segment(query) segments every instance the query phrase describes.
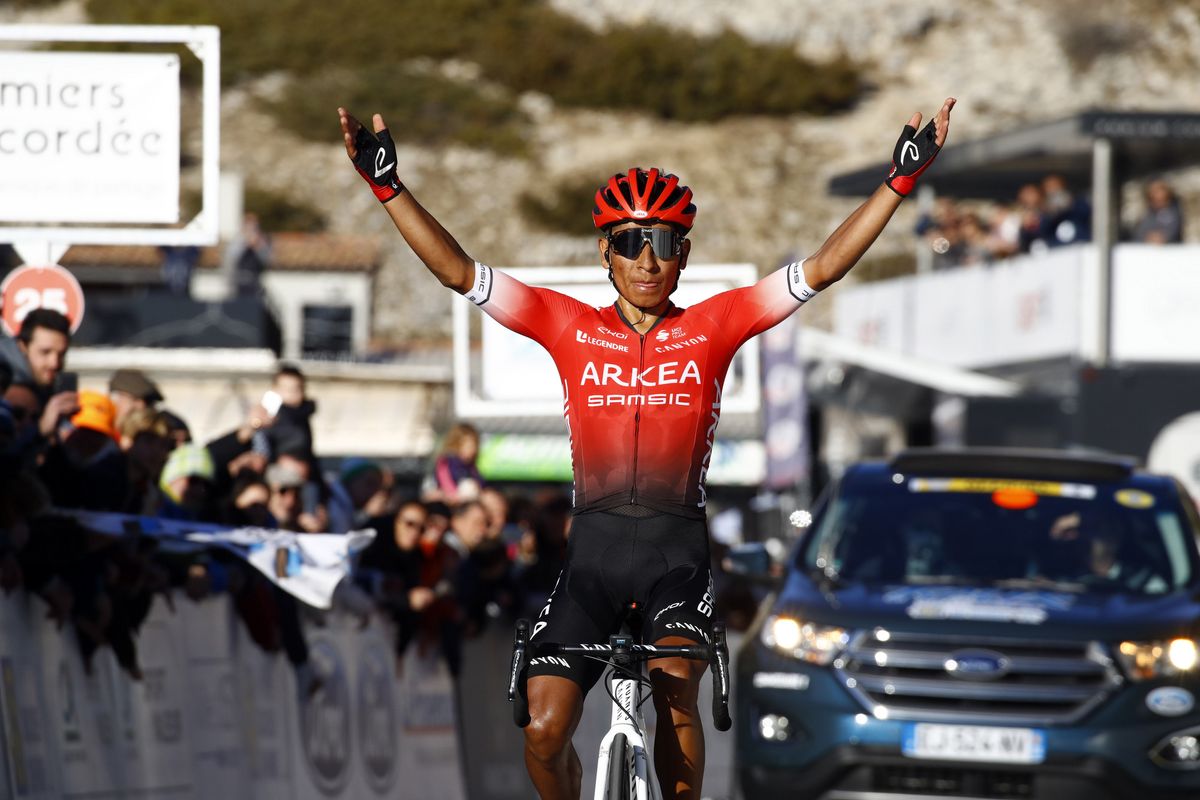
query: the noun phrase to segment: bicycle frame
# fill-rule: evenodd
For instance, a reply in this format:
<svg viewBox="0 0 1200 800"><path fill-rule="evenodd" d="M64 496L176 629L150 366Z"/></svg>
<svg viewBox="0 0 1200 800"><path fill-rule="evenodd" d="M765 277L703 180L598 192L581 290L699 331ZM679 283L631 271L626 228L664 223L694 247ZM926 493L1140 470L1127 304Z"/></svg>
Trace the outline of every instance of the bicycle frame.
<svg viewBox="0 0 1200 800"><path fill-rule="evenodd" d="M627 755L632 761L623 772L631 778L630 797L634 800L660 800L660 791L646 747L645 736L645 721L638 707L642 697L643 686L635 680L613 674L611 678L612 695L616 700L612 707L611 724L600 744L597 767L594 800L605 800L612 744L617 735L624 734L627 747Z"/></svg>
<svg viewBox="0 0 1200 800"><path fill-rule="evenodd" d="M635 643L628 634L611 635L607 644L577 644L543 643L535 645L529 641L531 627L528 620L518 620L515 627L508 696L513 705L513 718L518 727L525 727L530 721L525 688L526 672L531 652L546 655L577 654L593 657L604 655L613 669L607 677L613 700L610 728L602 740L599 752L595 800L605 800L611 772L612 746L618 736L624 736L626 763L620 773L630 780L629 800L661 800L661 794L646 747L644 719L639 708L644 698L645 680L642 676L643 664L649 658L680 657L708 661L713 680L713 721L718 732L730 729L728 663L725 628L722 622L714 623L712 644L654 646Z"/></svg>

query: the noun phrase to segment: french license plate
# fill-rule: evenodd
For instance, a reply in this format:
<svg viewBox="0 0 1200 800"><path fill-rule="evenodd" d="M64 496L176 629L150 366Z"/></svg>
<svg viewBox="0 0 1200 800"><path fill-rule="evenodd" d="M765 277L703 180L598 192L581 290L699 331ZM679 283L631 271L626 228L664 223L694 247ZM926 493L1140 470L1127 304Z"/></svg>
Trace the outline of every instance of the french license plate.
<svg viewBox="0 0 1200 800"><path fill-rule="evenodd" d="M1044 761L1046 752L1044 731L1038 729L915 723L907 723L903 728L902 753L911 758L954 760L997 763L1036 764Z"/></svg>

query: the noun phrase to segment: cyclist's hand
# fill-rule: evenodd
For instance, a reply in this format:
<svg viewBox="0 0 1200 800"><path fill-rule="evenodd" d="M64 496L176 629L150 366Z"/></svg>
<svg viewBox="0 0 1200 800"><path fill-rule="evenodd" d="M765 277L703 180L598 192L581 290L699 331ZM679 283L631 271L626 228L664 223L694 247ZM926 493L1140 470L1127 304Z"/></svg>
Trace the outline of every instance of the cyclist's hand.
<svg viewBox="0 0 1200 800"><path fill-rule="evenodd" d="M344 108L338 110L346 151L358 172L368 182L379 201L386 203L404 190L396 171L397 157L394 143L380 113L373 115L374 135Z"/></svg>
<svg viewBox="0 0 1200 800"><path fill-rule="evenodd" d="M956 102L955 98L947 98L937 115L923 128L918 132L922 117L920 113L915 113L903 130L894 150L891 169L885 183L902 198L912 191L917 179L931 164L947 138L950 113Z"/></svg>

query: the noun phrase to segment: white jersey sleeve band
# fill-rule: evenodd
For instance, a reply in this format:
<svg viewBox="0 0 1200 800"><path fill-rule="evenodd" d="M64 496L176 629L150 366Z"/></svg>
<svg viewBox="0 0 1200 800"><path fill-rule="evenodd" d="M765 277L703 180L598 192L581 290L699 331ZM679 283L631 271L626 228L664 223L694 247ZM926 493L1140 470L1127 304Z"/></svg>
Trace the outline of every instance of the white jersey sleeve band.
<svg viewBox="0 0 1200 800"><path fill-rule="evenodd" d="M790 264L785 268L789 293L802 305L818 293L818 292L807 285L803 270L803 260Z"/></svg>
<svg viewBox="0 0 1200 800"><path fill-rule="evenodd" d="M475 276L471 288L463 295L469 300L477 305L482 306L490 299L493 285L493 273L490 267L479 262L475 262Z"/></svg>

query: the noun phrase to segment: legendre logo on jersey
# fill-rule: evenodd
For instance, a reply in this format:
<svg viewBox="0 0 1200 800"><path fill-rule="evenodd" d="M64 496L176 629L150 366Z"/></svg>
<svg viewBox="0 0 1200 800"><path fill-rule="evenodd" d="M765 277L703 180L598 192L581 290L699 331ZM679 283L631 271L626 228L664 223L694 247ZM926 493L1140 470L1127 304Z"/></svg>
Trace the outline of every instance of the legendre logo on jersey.
<svg viewBox="0 0 1200 800"><path fill-rule="evenodd" d="M589 335L581 330L577 329L576 340L579 342L608 349L621 352L629 352L629 346L612 342Z"/></svg>

